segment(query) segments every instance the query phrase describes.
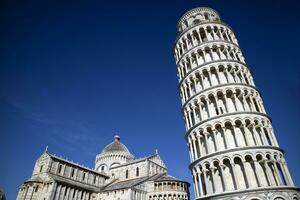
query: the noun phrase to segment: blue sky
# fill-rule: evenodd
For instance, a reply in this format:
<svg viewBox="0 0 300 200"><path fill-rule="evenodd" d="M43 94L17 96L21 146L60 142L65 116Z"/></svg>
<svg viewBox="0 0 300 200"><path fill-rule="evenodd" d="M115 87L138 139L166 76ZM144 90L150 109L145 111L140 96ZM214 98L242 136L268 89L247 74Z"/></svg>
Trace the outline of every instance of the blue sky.
<svg viewBox="0 0 300 200"><path fill-rule="evenodd" d="M250 1L219 0L135 1L37 1L1 1L0 33L1 39L0 56L0 187L6 192L8 199L15 199L20 184L30 177L35 161L48 145L49 151L93 168L96 154L100 152L105 145L112 141L116 132L120 135L123 142L137 158L152 154L157 148L169 169L170 174L192 182L188 167L189 161L188 151L184 138L184 124L180 111L181 107L175 63L172 50L176 35L176 23L183 13L194 7L207 6L216 9L220 14L222 19L234 29L247 62L251 69L256 84L262 94L266 109L273 120L273 125L280 145L286 152L286 158L291 173L296 184L300 185L299 133L300 89L299 11L297 1Z"/></svg>

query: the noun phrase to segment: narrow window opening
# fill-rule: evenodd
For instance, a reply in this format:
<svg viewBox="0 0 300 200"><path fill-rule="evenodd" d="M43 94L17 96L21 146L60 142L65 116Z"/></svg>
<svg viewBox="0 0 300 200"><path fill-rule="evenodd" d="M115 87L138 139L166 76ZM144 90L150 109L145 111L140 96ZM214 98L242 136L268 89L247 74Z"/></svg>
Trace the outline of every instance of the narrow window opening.
<svg viewBox="0 0 300 200"><path fill-rule="evenodd" d="M137 166L136 171L136 176L139 176L139 168Z"/></svg>
<svg viewBox="0 0 300 200"><path fill-rule="evenodd" d="M72 168L71 173L71 177L74 177L74 170L75 172L74 168Z"/></svg>
<svg viewBox="0 0 300 200"><path fill-rule="evenodd" d="M62 165L60 164L58 169L58 173L61 173Z"/></svg>
<svg viewBox="0 0 300 200"><path fill-rule="evenodd" d="M85 175L87 174L83 173L82 181L83 180L84 182L85 179Z"/></svg>
<svg viewBox="0 0 300 200"><path fill-rule="evenodd" d="M43 168L43 164L42 166L41 164L39 172L42 172Z"/></svg>

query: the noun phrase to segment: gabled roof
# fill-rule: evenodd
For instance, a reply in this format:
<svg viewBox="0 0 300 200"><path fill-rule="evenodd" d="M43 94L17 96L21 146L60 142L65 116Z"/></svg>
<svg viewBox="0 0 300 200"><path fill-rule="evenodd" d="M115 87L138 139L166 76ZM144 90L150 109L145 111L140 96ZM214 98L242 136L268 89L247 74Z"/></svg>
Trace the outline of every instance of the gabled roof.
<svg viewBox="0 0 300 200"><path fill-rule="evenodd" d="M182 180L175 177L167 174L168 173L160 173L162 174L157 174L157 175L152 177L150 180L157 182L170 181L183 182L189 184L187 185L191 185L186 181Z"/></svg>
<svg viewBox="0 0 300 200"><path fill-rule="evenodd" d="M33 176L35 177L32 177L25 181L25 183L34 182L43 183L44 182L43 179L38 176Z"/></svg>
<svg viewBox="0 0 300 200"><path fill-rule="evenodd" d="M140 178L132 179L124 181L114 182L109 185L104 187L101 191L108 191L122 189L131 188L144 182L148 180L150 178L148 177L144 177Z"/></svg>
<svg viewBox="0 0 300 200"><path fill-rule="evenodd" d="M150 176L133 179L123 181L119 181L119 182L116 180L107 185L102 188L101 192L116 190L124 189L133 187L141 184L148 181L160 182L161 181L170 181L183 182L188 184L188 186L190 185L188 182L178 179L166 173L159 173L161 174L156 174L152 176Z"/></svg>
<svg viewBox="0 0 300 200"><path fill-rule="evenodd" d="M186 182L173 176L167 174L163 174L163 175L156 179L155 181L175 181Z"/></svg>
<svg viewBox="0 0 300 200"><path fill-rule="evenodd" d="M88 190L96 192L100 192L100 187L98 186L92 185L87 183L83 183L72 179L60 176L53 174L49 174L50 177L55 181L60 183L64 183L65 184L74 186Z"/></svg>
<svg viewBox="0 0 300 200"><path fill-rule="evenodd" d="M99 172L95 170L81 165L65 159L49 153L50 152L45 152L47 155L54 159L64 162L77 167L83 169L97 174L102 176L106 178L109 178L109 176L103 173Z"/></svg>
<svg viewBox="0 0 300 200"><path fill-rule="evenodd" d="M154 154L153 156L149 157L149 160L165 168L167 168L165 164L158 153Z"/></svg>

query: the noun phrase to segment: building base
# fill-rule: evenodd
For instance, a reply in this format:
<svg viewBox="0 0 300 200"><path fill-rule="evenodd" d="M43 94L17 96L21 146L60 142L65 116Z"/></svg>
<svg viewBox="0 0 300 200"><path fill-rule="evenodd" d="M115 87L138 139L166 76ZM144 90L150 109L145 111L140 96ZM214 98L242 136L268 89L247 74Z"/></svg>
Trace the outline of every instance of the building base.
<svg viewBox="0 0 300 200"><path fill-rule="evenodd" d="M227 192L221 193L217 195L210 195L195 199L197 200L300 200L300 192L299 194L300 189L295 187L273 187L271 188L269 187L267 188L251 189L247 190L232 192Z"/></svg>

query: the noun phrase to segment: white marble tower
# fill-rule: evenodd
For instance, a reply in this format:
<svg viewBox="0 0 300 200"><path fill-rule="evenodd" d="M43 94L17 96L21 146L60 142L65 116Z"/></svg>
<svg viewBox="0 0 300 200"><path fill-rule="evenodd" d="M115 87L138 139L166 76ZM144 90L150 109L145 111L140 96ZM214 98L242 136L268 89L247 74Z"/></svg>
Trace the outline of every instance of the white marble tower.
<svg viewBox="0 0 300 200"><path fill-rule="evenodd" d="M186 138L189 148L191 162L190 167L193 176L195 195L195 199L232 199L261 200L265 199L276 200L300 200L299 194L292 180L283 155L283 151L278 145L272 126L271 121L264 108L260 94L255 85L234 33L230 26L221 21L219 14L212 9L201 7L190 10L182 16L177 25L177 36L174 51L179 81L179 86L182 103L182 111L186 126Z"/></svg>

